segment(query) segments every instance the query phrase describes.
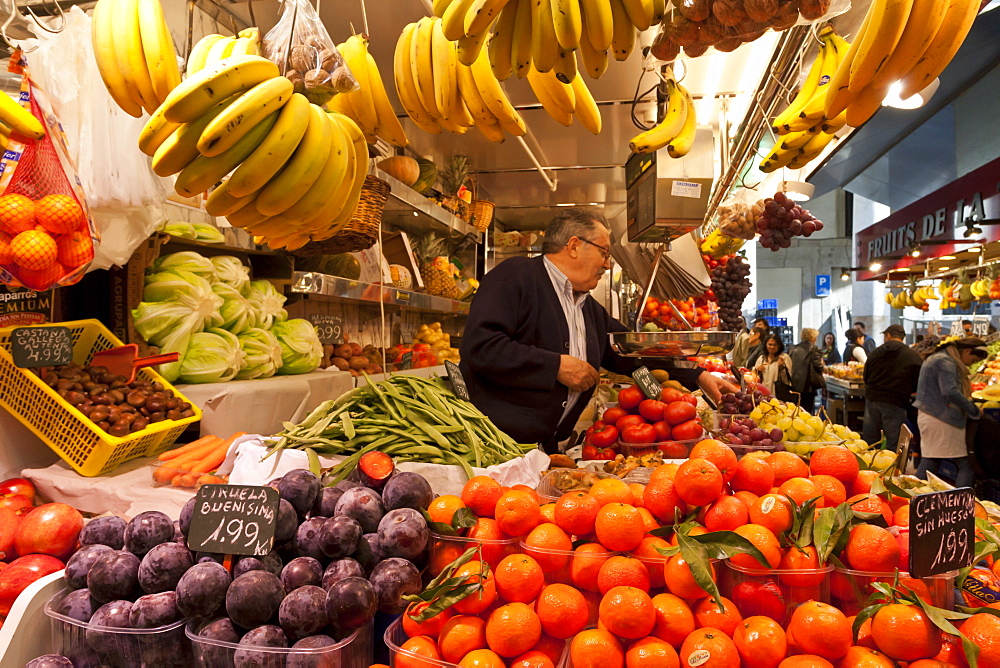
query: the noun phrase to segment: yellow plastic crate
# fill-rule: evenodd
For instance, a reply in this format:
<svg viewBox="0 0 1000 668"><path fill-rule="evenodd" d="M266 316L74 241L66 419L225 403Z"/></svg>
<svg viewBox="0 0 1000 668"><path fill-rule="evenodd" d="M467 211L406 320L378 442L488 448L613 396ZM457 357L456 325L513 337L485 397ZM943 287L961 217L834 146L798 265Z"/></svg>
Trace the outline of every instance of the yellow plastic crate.
<svg viewBox="0 0 1000 668"><path fill-rule="evenodd" d="M194 416L180 420L163 420L127 437L115 437L106 433L44 383L31 369L15 367L10 351L11 334L14 327L0 329L0 404L58 454L82 476L98 476L113 470L125 461L139 457L156 455L166 450L184 432L188 425L201 419L201 411L192 405ZM94 353L124 344L97 320L81 320L51 324L69 328L74 346L74 363L88 365ZM188 401L156 372L146 368L138 371L137 376L152 382L160 382L182 400Z"/></svg>

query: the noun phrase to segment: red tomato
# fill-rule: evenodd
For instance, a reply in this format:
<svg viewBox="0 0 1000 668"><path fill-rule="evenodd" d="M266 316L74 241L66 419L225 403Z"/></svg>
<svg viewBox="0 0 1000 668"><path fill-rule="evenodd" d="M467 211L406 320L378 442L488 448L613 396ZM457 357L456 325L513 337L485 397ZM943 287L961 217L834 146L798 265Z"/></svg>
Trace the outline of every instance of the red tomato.
<svg viewBox="0 0 1000 668"><path fill-rule="evenodd" d="M618 406L607 409L602 417L602 421L606 424L611 425L615 425L620 418L628 415L628 411Z"/></svg>
<svg viewBox="0 0 1000 668"><path fill-rule="evenodd" d="M633 426L627 427L622 431L622 441L627 443L642 444L655 442L656 438L656 433L652 425L648 424L642 424Z"/></svg>
<svg viewBox="0 0 1000 668"><path fill-rule="evenodd" d="M703 433L703 426L696 420L692 419L679 424L673 427L672 432L673 438L677 440L691 440L700 438Z"/></svg>
<svg viewBox="0 0 1000 668"><path fill-rule="evenodd" d="M615 426L620 433L627 427L645 424L645 420L639 415L630 415L632 414L621 417L617 422Z"/></svg>
<svg viewBox="0 0 1000 668"><path fill-rule="evenodd" d="M591 434L598 431L602 430L607 424L602 420L598 420L592 424L586 431L587 434Z"/></svg>
<svg viewBox="0 0 1000 668"><path fill-rule="evenodd" d="M660 445L660 451L662 451L665 459L687 459L689 455L689 449L687 445L677 442L668 442Z"/></svg>
<svg viewBox="0 0 1000 668"><path fill-rule="evenodd" d="M582 458L585 460L595 460L599 459L599 455L600 451L596 446L587 444L583 447L582 454Z"/></svg>
<svg viewBox="0 0 1000 668"><path fill-rule="evenodd" d="M639 405L639 414L649 422L651 423L659 421L663 419L663 414L667 404L661 401L652 399L645 399Z"/></svg>
<svg viewBox="0 0 1000 668"><path fill-rule="evenodd" d="M599 448L607 447L615 443L618 439L618 431L615 426L607 425L600 430L592 433L588 435L589 442Z"/></svg>
<svg viewBox="0 0 1000 668"><path fill-rule="evenodd" d="M675 402L683 398L684 394L678 390L670 387L662 388L660 400L665 403L670 403Z"/></svg>
<svg viewBox="0 0 1000 668"><path fill-rule="evenodd" d="M610 461L615 459L617 452L613 449L609 447L601 450L598 458L602 460L606 460Z"/></svg>
<svg viewBox="0 0 1000 668"><path fill-rule="evenodd" d="M686 402L692 406L697 407L697 399L694 395L690 394L684 394L681 399L681 401Z"/></svg>
<svg viewBox="0 0 1000 668"><path fill-rule="evenodd" d="M687 402L682 400L667 405L663 412L663 419L671 425L679 425L695 418L697 414L696 407Z"/></svg>
<svg viewBox="0 0 1000 668"><path fill-rule="evenodd" d="M620 407L630 411L636 408L647 397L637 385L633 385L619 391L618 396L618 402Z"/></svg>
<svg viewBox="0 0 1000 668"><path fill-rule="evenodd" d="M656 442L670 441L672 437L672 432L670 424L665 421L660 421L653 424L653 426L656 436Z"/></svg>

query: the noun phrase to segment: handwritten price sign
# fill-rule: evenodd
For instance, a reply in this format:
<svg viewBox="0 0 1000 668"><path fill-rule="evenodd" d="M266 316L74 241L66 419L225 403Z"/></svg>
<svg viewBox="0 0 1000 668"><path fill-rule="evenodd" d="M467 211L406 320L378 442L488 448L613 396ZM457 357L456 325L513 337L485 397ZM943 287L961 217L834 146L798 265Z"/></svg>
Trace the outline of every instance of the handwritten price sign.
<svg viewBox="0 0 1000 668"><path fill-rule="evenodd" d="M307 319L315 326L321 343L325 345L331 344L334 345L343 343L343 317L339 315L315 314L310 314Z"/></svg>
<svg viewBox="0 0 1000 668"><path fill-rule="evenodd" d="M262 556L272 551L280 494L272 487L229 485L203 485L198 492L189 532L188 543L192 550L221 554L233 554Z"/></svg>
<svg viewBox="0 0 1000 668"><path fill-rule="evenodd" d="M943 573L971 565L975 548L975 498L972 488L960 488L953 490L918 495L910 499L910 546L909 569L912 576L919 578Z"/></svg>
<svg viewBox="0 0 1000 668"><path fill-rule="evenodd" d="M67 327L59 326L39 326L37 327L21 327L13 330L10 341L12 357L16 366L23 368L33 368L47 366L57 366L73 363L73 343L71 333Z"/></svg>

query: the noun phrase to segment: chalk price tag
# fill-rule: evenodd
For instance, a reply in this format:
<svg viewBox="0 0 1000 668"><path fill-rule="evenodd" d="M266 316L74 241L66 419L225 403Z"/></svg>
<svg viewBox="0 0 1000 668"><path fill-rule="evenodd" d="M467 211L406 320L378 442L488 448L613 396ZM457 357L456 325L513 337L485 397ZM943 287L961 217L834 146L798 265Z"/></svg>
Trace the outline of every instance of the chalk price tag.
<svg viewBox="0 0 1000 668"><path fill-rule="evenodd" d="M401 360L399 364L400 370L408 370L412 369L412 363L413 353L412 351L408 351L401 356Z"/></svg>
<svg viewBox="0 0 1000 668"><path fill-rule="evenodd" d="M10 338L11 352L15 366L23 368L32 368L65 365L73 362L73 343L71 333L67 327L59 326L40 326L36 327L20 327L13 330Z"/></svg>
<svg viewBox="0 0 1000 668"><path fill-rule="evenodd" d="M633 372L632 376L644 393L649 399L660 399L662 392L662 385L653 376L647 366L641 366Z"/></svg>
<svg viewBox="0 0 1000 668"><path fill-rule="evenodd" d="M273 546L279 502L279 492L271 487L239 485L211 485L201 485L197 494L188 537L188 545L192 550L212 553L260 556L268 554Z"/></svg>
<svg viewBox="0 0 1000 668"><path fill-rule="evenodd" d="M453 392L461 399L466 401L470 401L469 393L459 366L447 359L444 364L449 377Z"/></svg>
<svg viewBox="0 0 1000 668"><path fill-rule="evenodd" d="M966 567L972 564L975 550L975 496L972 488L960 488L952 490L917 495L910 500L910 545L909 570L912 577L922 578Z"/></svg>
<svg viewBox="0 0 1000 668"><path fill-rule="evenodd" d="M975 337L984 338L989 335L990 322L987 320L973 320L971 334Z"/></svg>
<svg viewBox="0 0 1000 668"><path fill-rule="evenodd" d="M310 314L307 319L313 324L317 331L321 344L327 345L330 344L335 345L343 343L343 318L341 315L319 314Z"/></svg>
<svg viewBox="0 0 1000 668"><path fill-rule="evenodd" d="M956 336L961 337L965 335L961 320L952 321L951 326L949 332L949 336Z"/></svg>

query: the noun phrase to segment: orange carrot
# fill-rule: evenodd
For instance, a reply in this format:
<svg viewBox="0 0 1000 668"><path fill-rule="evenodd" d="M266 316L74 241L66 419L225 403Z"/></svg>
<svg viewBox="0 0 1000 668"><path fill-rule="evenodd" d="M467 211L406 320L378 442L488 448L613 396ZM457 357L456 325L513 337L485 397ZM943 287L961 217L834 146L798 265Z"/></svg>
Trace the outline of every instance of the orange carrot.
<svg viewBox="0 0 1000 668"><path fill-rule="evenodd" d="M171 481L171 485L179 487L193 487L197 478L196 474L185 473L175 476Z"/></svg>
<svg viewBox="0 0 1000 668"><path fill-rule="evenodd" d="M214 449L207 454L204 458L193 464L189 470L193 473L207 473L215 469L223 463L230 446L236 439L246 434L245 433L237 432L221 443Z"/></svg>
<svg viewBox="0 0 1000 668"><path fill-rule="evenodd" d="M213 484L224 484L224 480L216 475L210 474L203 474L196 480L196 485Z"/></svg>
<svg viewBox="0 0 1000 668"><path fill-rule="evenodd" d="M218 437L213 437L213 440L207 442L200 447L186 454L169 461L170 465L179 470L189 471L191 466L206 456L219 446L222 440Z"/></svg>
<svg viewBox="0 0 1000 668"><path fill-rule="evenodd" d="M158 456L158 461L167 461L189 453L213 441L218 437L208 435L182 446L166 451Z"/></svg>
<svg viewBox="0 0 1000 668"><path fill-rule="evenodd" d="M161 466L156 468L153 474L154 480L157 484L164 485L169 484L175 476L179 475L180 472L171 466Z"/></svg>

